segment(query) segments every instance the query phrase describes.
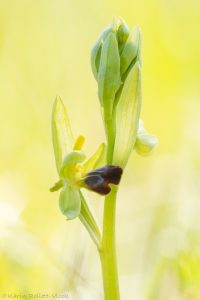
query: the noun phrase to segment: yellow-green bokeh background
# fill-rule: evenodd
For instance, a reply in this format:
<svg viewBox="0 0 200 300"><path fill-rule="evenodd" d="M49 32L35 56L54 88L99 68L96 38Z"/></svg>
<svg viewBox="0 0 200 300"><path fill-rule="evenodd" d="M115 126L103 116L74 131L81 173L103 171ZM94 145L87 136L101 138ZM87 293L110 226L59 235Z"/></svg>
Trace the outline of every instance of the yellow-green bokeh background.
<svg viewBox="0 0 200 300"><path fill-rule="evenodd" d="M90 69L90 49L99 34L115 15L121 15L131 27L137 24L141 25L143 37L143 101L142 116L148 129L159 137L159 146L154 155L148 158L142 158L133 153L122 181L117 207L117 245L122 299L200 300L200 129L200 39L199 30L200 4L199 0L182 1L178 0L145 0L135 1L103 0L0 0L0 216L0 293L68 293L72 300L102 300L100 265L96 251L87 233L78 220L67 223L58 208L58 194L49 194L49 188L57 178L51 141L50 119L52 106L55 97L58 93L67 105L75 135L84 134L87 138L85 149L89 155L104 139L103 129L97 96L97 86ZM103 200L100 196L90 195L90 200L101 220Z"/></svg>

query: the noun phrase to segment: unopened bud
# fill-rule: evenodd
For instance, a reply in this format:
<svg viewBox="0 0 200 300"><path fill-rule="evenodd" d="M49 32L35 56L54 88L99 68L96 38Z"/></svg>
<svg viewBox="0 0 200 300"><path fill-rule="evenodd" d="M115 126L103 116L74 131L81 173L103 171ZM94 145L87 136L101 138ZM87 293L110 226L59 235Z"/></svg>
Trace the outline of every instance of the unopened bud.
<svg viewBox="0 0 200 300"><path fill-rule="evenodd" d="M121 54L120 59L121 67L120 65L121 73L122 74L126 72L126 71L134 60L135 59L139 56L137 55L140 54L141 42L141 33L139 27L134 27L132 31L131 31L127 40L125 44Z"/></svg>
<svg viewBox="0 0 200 300"><path fill-rule="evenodd" d="M104 110L105 119L112 119L112 111L116 93L121 83L120 72L120 60L116 35L114 32L110 32L106 38L102 46L100 62L98 74L98 92L100 101L102 106L103 106Z"/></svg>
<svg viewBox="0 0 200 300"><path fill-rule="evenodd" d="M143 122L140 120L138 132L135 145L134 147L137 153L143 156L146 156L151 155L158 143L158 140L156 136L148 133L144 127Z"/></svg>

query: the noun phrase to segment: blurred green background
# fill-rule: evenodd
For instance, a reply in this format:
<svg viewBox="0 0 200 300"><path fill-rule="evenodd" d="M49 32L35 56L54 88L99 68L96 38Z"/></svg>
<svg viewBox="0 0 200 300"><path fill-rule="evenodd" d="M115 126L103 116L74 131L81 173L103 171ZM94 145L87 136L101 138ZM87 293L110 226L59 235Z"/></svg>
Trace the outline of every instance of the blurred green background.
<svg viewBox="0 0 200 300"><path fill-rule="evenodd" d="M117 245L122 299L153 300L200 300L200 216L200 135L200 41L199 28L200 6L199 0L182 1L174 0L107 1L87 0L0 0L0 187L0 294L7 293L68 293L70 300L102 300L101 272L97 253L87 233L78 220L67 222L58 209L58 194L49 192L49 188L57 179L51 140L50 120L53 101L57 94L61 96L68 108L73 129L75 135L83 134L87 137L85 150L89 155L105 139L97 95L97 86L90 69L90 49L100 33L115 15L121 15L131 27L137 24L141 26L143 37L143 100L142 117L148 130L159 137L159 145L154 155L145 159L133 153L122 180L117 207ZM90 201L101 221L103 198L90 193Z"/></svg>

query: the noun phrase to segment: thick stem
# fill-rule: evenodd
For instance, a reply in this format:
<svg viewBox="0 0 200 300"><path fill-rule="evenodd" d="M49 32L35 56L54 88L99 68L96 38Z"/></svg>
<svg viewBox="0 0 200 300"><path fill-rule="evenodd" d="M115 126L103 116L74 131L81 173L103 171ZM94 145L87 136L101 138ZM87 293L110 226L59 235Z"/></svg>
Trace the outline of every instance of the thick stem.
<svg viewBox="0 0 200 300"><path fill-rule="evenodd" d="M116 203L117 187L113 186L111 191L105 198L104 210L103 231L102 243L100 253L101 262L102 268L103 280L105 300L118 300L120 299L118 279L117 262L116 256L115 237L115 217Z"/></svg>

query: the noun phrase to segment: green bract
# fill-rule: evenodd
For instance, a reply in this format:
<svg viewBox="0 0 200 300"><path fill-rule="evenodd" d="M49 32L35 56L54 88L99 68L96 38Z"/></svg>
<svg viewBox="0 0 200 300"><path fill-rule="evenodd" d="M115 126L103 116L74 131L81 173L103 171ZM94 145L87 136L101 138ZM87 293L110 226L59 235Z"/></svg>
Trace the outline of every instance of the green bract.
<svg viewBox="0 0 200 300"><path fill-rule="evenodd" d="M68 219L72 219L79 216L81 207L81 200L83 196L80 193L80 188L85 187L83 180L87 173L96 168L101 164L101 161L104 154L105 147L102 143L95 153L87 160L85 154L81 150L84 140L83 136L79 136L75 142L74 141L66 109L60 97L57 97L53 108L52 119L52 131L54 151L55 155L56 163L57 168L60 179L51 189L51 191L56 191L61 189L59 201L61 211Z"/></svg>
<svg viewBox="0 0 200 300"><path fill-rule="evenodd" d="M136 140L137 133L140 113L141 105L141 89L140 68L139 61L133 67L129 73L123 87L116 110L116 135L114 148L113 159L113 163L120 166L124 167L131 153Z"/></svg>

